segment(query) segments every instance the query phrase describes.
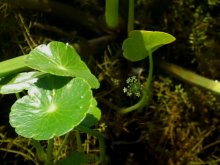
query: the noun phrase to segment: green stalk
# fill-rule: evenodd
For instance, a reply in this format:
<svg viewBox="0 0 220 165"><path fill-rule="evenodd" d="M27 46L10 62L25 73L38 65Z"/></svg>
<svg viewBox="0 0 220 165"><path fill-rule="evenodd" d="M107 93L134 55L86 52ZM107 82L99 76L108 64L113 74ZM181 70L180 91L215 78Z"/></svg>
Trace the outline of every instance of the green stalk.
<svg viewBox="0 0 220 165"><path fill-rule="evenodd" d="M144 83L144 85L143 90L146 91L147 91L147 94L150 90L151 82L152 82L153 72L153 61L152 52L150 49L149 54L149 71L146 83Z"/></svg>
<svg viewBox="0 0 220 165"><path fill-rule="evenodd" d="M83 152L82 144L80 134L78 130L75 130L76 141L77 145L77 149L81 152Z"/></svg>
<svg viewBox="0 0 220 165"><path fill-rule="evenodd" d="M141 99L135 104L129 107L121 109L120 111L119 109L119 113L124 114L128 113L137 109L140 109L147 105L148 105L148 104L150 100L150 92L151 94L150 88L152 80L153 72L153 60L152 53L150 50L149 55L149 71L148 76L146 81L143 85L142 94Z"/></svg>
<svg viewBox="0 0 220 165"><path fill-rule="evenodd" d="M209 90L215 94L220 94L220 82L210 79L207 78L192 72L174 64L166 62L162 61L164 62L160 62L160 68L164 70L177 78L182 80L186 82L203 88Z"/></svg>
<svg viewBox="0 0 220 165"><path fill-rule="evenodd" d="M106 0L105 9L105 19L106 23L109 28L116 28L118 26L119 20L119 0Z"/></svg>
<svg viewBox="0 0 220 165"><path fill-rule="evenodd" d="M100 159L99 160L97 163L97 164L103 162L105 158L105 144L104 139L101 133L98 132L89 128L85 127L81 125L78 125L76 129L83 132L87 133L97 138L99 142L100 155Z"/></svg>
<svg viewBox="0 0 220 165"><path fill-rule="evenodd" d="M37 157L38 157L40 161L45 161L46 159L46 154L44 150L39 141L32 139L31 141L36 150Z"/></svg>
<svg viewBox="0 0 220 165"><path fill-rule="evenodd" d="M47 158L45 164L46 165L52 165L53 153L53 149L54 139L49 139L51 140L48 140L47 155Z"/></svg>
<svg viewBox="0 0 220 165"><path fill-rule="evenodd" d="M128 17L128 23L127 28L128 34L130 34L128 33L134 29L134 0L129 0L129 4Z"/></svg>
<svg viewBox="0 0 220 165"><path fill-rule="evenodd" d="M58 156L59 156L64 146L66 145L69 134L69 133L70 132L66 133L61 145L60 146L56 155L54 162L54 164L56 164L58 160Z"/></svg>
<svg viewBox="0 0 220 165"><path fill-rule="evenodd" d="M28 55L23 55L18 57L17 57L4 61L0 62L0 77L3 77L16 73L20 72L31 69L26 65L25 60Z"/></svg>

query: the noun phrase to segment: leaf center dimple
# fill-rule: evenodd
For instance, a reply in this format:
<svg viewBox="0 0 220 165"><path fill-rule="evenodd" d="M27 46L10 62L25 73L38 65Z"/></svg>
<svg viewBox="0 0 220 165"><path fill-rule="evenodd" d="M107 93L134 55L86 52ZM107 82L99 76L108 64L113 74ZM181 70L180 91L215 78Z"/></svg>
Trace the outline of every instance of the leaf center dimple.
<svg viewBox="0 0 220 165"><path fill-rule="evenodd" d="M47 112L50 112L48 113L54 112L57 108L55 104L51 104Z"/></svg>

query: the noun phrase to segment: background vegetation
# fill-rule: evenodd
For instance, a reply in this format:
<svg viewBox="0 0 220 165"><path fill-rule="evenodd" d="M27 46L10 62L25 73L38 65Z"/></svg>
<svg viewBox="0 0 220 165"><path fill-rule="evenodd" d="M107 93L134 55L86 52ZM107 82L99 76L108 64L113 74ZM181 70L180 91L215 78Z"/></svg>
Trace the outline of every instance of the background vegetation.
<svg viewBox="0 0 220 165"><path fill-rule="evenodd" d="M134 75L141 83L147 75L146 61L142 62L131 63L123 58L121 48L122 41L126 38L126 31L125 27L127 6L126 0L120 1L120 11L121 21L120 26L115 30L108 29L103 21L104 7L104 1L98 0L47 1L15 0L2 0L0 4L0 61L6 60L27 53L39 44L46 43L53 40L67 42L75 46L82 58L101 82L101 88L95 91L95 96L102 111L102 119L96 127L105 137L107 153L106 164L142 165L146 164L171 165L217 165L220 161L220 107L219 96L171 76L159 67L161 61L165 60L174 63L206 77L217 80L220 78L220 30L220 0L175 0L171 1L165 0L136 0L135 5L135 29L156 30L168 32L177 38L176 42L156 52L155 61L156 60L154 78L152 88L153 95L150 104L140 112L133 112L123 116L117 114L117 108L134 104L137 100L136 96L129 97L122 91L126 85L126 79ZM14 130L10 127L8 118L11 106L17 98L13 95L0 95L0 164L40 164L35 155L35 151L30 141L15 134ZM95 138L82 133L85 152L97 154L97 142ZM61 159L70 154L76 147L74 141L75 136L70 134L68 144L62 152ZM55 149L61 144L62 136L56 139Z"/></svg>

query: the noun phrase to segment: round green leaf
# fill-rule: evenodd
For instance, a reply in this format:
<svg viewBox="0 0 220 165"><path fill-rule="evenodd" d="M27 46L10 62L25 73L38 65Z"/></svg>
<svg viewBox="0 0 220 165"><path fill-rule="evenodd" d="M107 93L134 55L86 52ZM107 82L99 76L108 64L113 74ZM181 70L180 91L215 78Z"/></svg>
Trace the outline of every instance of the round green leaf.
<svg viewBox="0 0 220 165"><path fill-rule="evenodd" d="M79 78L75 78L71 80L66 77L52 76L48 76L39 80L36 85L31 87L28 91L28 95L23 97L15 102L11 109L10 116L10 124L14 127L16 132L20 135L28 138L32 138L38 140L47 140L52 138L56 136L60 136L68 132L81 123L89 110L93 98L91 88L89 84L83 79Z"/></svg>
<svg viewBox="0 0 220 165"><path fill-rule="evenodd" d="M32 50L26 59L26 64L31 68L44 72L60 76L65 76L80 77L85 79L90 84L92 88L97 88L99 87L99 83L96 77L92 74L87 66L80 58L80 57L74 48L68 44L65 44L61 42L53 41L47 45L43 44L39 46Z"/></svg>
<svg viewBox="0 0 220 165"><path fill-rule="evenodd" d="M154 31L134 30L129 33L129 37L125 40L124 41L122 46L124 57L131 61L138 61L148 57L150 52L152 53L156 50L162 46L170 43L174 41L175 41L175 37L170 34L164 32Z"/></svg>

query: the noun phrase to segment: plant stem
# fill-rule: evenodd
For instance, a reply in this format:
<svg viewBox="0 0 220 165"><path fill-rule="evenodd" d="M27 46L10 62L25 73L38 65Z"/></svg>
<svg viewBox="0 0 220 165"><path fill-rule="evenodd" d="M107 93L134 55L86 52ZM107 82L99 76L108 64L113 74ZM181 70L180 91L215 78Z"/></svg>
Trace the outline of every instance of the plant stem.
<svg viewBox="0 0 220 165"><path fill-rule="evenodd" d="M150 96L150 88L152 80L153 72L153 60L152 53L150 50L149 55L149 71L148 76L146 81L143 85L142 94L141 99L135 104L129 107L121 109L120 111L119 109L119 113L124 114L128 113L129 112L133 111L137 109L140 109L147 105L148 105L149 102L151 97Z"/></svg>
<svg viewBox="0 0 220 165"><path fill-rule="evenodd" d="M7 60L0 62L0 77L8 76L9 75L24 71L29 70L31 69L26 65L25 60L28 55L23 55L18 57L17 57Z"/></svg>
<svg viewBox="0 0 220 165"><path fill-rule="evenodd" d="M85 127L81 125L78 125L76 129L83 132L87 133L97 138L99 142L100 156L100 158L98 162L99 163L103 162L105 158L105 144L104 139L101 133L98 132L89 128Z"/></svg>
<svg viewBox="0 0 220 165"><path fill-rule="evenodd" d="M81 152L83 152L82 144L80 134L78 130L75 130L76 140L77 145L77 149Z"/></svg>
<svg viewBox="0 0 220 165"><path fill-rule="evenodd" d="M69 134L69 133L70 132L66 133L61 145L60 146L57 152L54 162L54 164L56 164L58 160L58 156L59 156L64 146L66 145Z"/></svg>
<svg viewBox="0 0 220 165"><path fill-rule="evenodd" d="M163 61L164 62L160 62L159 67L165 71L179 79L189 83L203 88L209 90L214 93L219 95L220 93L220 83L217 81L210 79L207 78L192 72L192 71L187 70L177 65Z"/></svg>
<svg viewBox="0 0 220 165"><path fill-rule="evenodd" d="M52 165L53 153L53 147L54 139L53 138L49 140L48 141L47 154L47 158L45 164L46 165Z"/></svg>
<svg viewBox="0 0 220 165"><path fill-rule="evenodd" d="M134 0L129 0L129 4L128 17L128 23L127 28L128 34L130 34L128 33L134 29Z"/></svg>
<svg viewBox="0 0 220 165"><path fill-rule="evenodd" d="M153 72L153 61L152 52L150 49L149 54L149 71L146 83L144 83L143 91L144 90L150 92L147 90L150 90L151 82L152 82Z"/></svg>
<svg viewBox="0 0 220 165"><path fill-rule="evenodd" d="M38 157L40 161L45 161L46 159L46 154L44 150L39 141L32 139L31 141L36 150L37 157Z"/></svg>
<svg viewBox="0 0 220 165"><path fill-rule="evenodd" d="M105 9L105 19L106 23L109 28L116 28L118 26L119 20L119 11L118 13L119 5L119 0L106 0Z"/></svg>

